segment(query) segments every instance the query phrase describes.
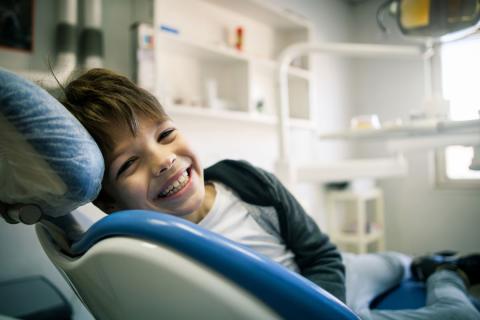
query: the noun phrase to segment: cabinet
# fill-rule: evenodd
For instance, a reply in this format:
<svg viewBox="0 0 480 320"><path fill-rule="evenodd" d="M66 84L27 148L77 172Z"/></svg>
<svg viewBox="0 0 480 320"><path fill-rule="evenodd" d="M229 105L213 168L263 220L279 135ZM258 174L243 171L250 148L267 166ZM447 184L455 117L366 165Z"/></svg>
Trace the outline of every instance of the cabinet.
<svg viewBox="0 0 480 320"><path fill-rule="evenodd" d="M154 0L154 22L153 31L155 38L154 50L156 75L154 92L170 114L190 115L194 117L198 115L217 117L227 120L258 121L265 123L274 123L278 100L277 71L277 57L282 50L293 43L310 41L312 28L309 22L294 13L272 6L265 1L251 0L234 1L228 0ZM311 118L310 104L311 62L308 56L294 61L288 71L290 87L291 117L296 124L303 121L309 126Z"/></svg>
<svg viewBox="0 0 480 320"><path fill-rule="evenodd" d="M381 189L373 188L369 190L357 191L331 191L327 193L328 211L328 230L333 242L337 244L342 250L360 253L365 253L371 251L382 251L385 249L384 230L384 213L383 194Z"/></svg>

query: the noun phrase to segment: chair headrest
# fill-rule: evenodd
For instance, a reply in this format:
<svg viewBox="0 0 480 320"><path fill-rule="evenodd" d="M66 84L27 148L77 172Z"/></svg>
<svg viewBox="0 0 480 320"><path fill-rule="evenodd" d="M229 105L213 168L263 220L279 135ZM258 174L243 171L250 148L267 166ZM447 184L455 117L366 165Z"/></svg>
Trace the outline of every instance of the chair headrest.
<svg viewBox="0 0 480 320"><path fill-rule="evenodd" d="M80 206L93 200L100 190L104 169L104 162L99 148L83 126L55 98L38 86L12 73L0 68L0 201L9 204L27 204L37 206L44 215L55 217L63 216Z"/></svg>

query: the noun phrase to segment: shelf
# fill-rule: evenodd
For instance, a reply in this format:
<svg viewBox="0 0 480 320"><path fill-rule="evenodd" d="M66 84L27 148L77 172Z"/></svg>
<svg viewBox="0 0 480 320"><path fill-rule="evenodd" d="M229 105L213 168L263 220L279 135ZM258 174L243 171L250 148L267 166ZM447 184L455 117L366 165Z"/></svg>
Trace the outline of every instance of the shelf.
<svg viewBox="0 0 480 320"><path fill-rule="evenodd" d="M317 183L338 182L349 181L364 178L381 178L405 176L408 171L408 166L403 158L374 158L372 159L344 160L328 163L318 163L304 164L297 166L296 171L297 180L301 182L312 182Z"/></svg>
<svg viewBox="0 0 480 320"><path fill-rule="evenodd" d="M408 59L423 59L429 56L432 53L429 51L425 51L422 46L402 45L390 45L374 44L360 43L338 42L325 42L314 44L309 43L297 44L295 48L295 52L308 53L314 53L331 54L338 57L353 58L365 58Z"/></svg>
<svg viewBox="0 0 480 320"><path fill-rule="evenodd" d="M277 72L278 70L278 64L276 61L272 60L256 58L251 58L250 61L252 63L271 72ZM307 80L310 80L311 76L311 71L302 68L296 67L289 67L288 71L288 75L291 77ZM276 74L273 75L276 76Z"/></svg>
<svg viewBox="0 0 480 320"><path fill-rule="evenodd" d="M244 111L215 109L197 106L197 107L182 105L173 105L165 108L165 111L174 118L178 116L202 118L206 120L212 120L233 121L237 122L255 124L272 126L272 127L276 125L277 120L275 116L248 112ZM314 126L311 121L304 119L290 119L290 127L295 128L309 130L313 130Z"/></svg>
<svg viewBox="0 0 480 320"><path fill-rule="evenodd" d="M278 6L268 4L261 0L243 0L239 1L223 0L206 0L206 1L215 5L235 12L266 24L274 26L275 28L288 29L293 29L310 27L310 25L305 18L286 9L283 9Z"/></svg>
<svg viewBox="0 0 480 320"><path fill-rule="evenodd" d="M387 147L389 151L398 152L436 148L452 145L462 145L469 146L480 145L480 119L475 120L457 121L450 121L446 120L440 121L436 120L422 121L418 121L407 124L376 129L365 129L347 130L335 133L323 134L318 135L322 139L338 139L361 140L387 140Z"/></svg>
<svg viewBox="0 0 480 320"><path fill-rule="evenodd" d="M333 201L334 200L346 200L351 201L360 199L360 200L364 201L378 198L381 191L377 189L373 188L373 189L364 190L360 191L347 191L349 190L343 191L330 191L329 193L329 197L331 197Z"/></svg>
<svg viewBox="0 0 480 320"><path fill-rule="evenodd" d="M431 120L417 121L401 125L397 125L374 129L354 129L346 130L334 133L323 134L319 134L320 139L381 139L400 138L420 136L425 136L443 134L455 134L476 133L480 133L480 119L474 120L458 121L440 120Z"/></svg>
<svg viewBox="0 0 480 320"><path fill-rule="evenodd" d="M332 191L327 193L327 198L328 208L327 212L328 222L328 228L334 242L356 247L359 253L365 253L369 251L369 244L377 242L377 251L383 251L385 242L384 235L384 215L383 194L381 190L376 188L370 188L355 192L347 190L341 191ZM339 210L340 205L344 210ZM349 202L352 206L346 206ZM369 206L370 201L373 205Z"/></svg>
<svg viewBox="0 0 480 320"><path fill-rule="evenodd" d="M213 60L217 62L221 62L248 61L248 57L244 54L232 48L226 46L216 45L218 46L204 44L190 39L187 39L179 35L171 34L157 29L156 38L157 48L162 52L174 53L180 55L186 55L205 60Z"/></svg>
<svg viewBox="0 0 480 320"><path fill-rule="evenodd" d="M382 239L383 235L383 231L381 230L376 230L367 234L362 238L361 238L355 233L347 233L343 232L339 233L335 233L332 237L336 242L341 242L346 243L357 244L363 240L364 243L369 243Z"/></svg>
<svg viewBox="0 0 480 320"><path fill-rule="evenodd" d="M262 0L244 0L240 1L220 0L155 0L154 11L154 23L156 74L155 92L162 96L161 101L170 101L166 104L166 111L174 117L187 122L197 121L211 125L234 125L238 123L253 126L254 131L263 126L272 134L278 130L278 121L276 115L278 92L277 76L280 67L277 57L287 46L300 41L311 41L313 25L304 17ZM307 57L303 57L284 70L291 84L290 99L294 105L290 113L288 128L295 130L309 130L309 134L315 132L311 116L309 91L311 87L313 62ZM243 42L243 50L239 50L232 44L239 41ZM244 38L238 34L238 27L242 28ZM225 103L216 104L215 99ZM171 26L170 32L165 26Z"/></svg>
<svg viewBox="0 0 480 320"><path fill-rule="evenodd" d="M163 52L171 52L179 55L196 57L196 58L204 60L211 60L217 62L248 62L255 64L272 72L278 70L278 66L277 61L274 60L252 57L235 49L228 47L225 45L211 45L205 44L192 40L181 37L183 36L168 33L160 30L157 31L156 38L158 48ZM288 72L289 76L305 80L309 80L311 76L311 72L308 70L296 67L289 67Z"/></svg>

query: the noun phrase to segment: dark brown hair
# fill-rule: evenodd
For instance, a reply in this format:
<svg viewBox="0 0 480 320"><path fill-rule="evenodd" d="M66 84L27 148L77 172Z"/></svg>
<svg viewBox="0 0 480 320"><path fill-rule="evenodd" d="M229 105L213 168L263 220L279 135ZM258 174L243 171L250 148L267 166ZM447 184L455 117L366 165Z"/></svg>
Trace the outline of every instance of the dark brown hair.
<svg viewBox="0 0 480 320"><path fill-rule="evenodd" d="M93 137L104 154L111 151L112 141L109 130L113 126L123 126L128 127L134 137L138 128L138 116L146 116L152 119L165 120L169 118L156 98L147 91L139 87L125 77L107 69L95 68L86 72L67 84L64 88L64 97L59 100L81 123Z"/></svg>

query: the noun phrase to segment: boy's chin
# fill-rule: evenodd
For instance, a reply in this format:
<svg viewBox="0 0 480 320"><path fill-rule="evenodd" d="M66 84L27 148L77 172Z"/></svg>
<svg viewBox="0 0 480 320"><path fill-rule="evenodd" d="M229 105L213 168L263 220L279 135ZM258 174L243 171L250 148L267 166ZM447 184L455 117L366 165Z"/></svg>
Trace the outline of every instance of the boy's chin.
<svg viewBox="0 0 480 320"><path fill-rule="evenodd" d="M199 220L195 212L190 212L184 213L186 212L180 212L170 213L164 212L172 216L183 219L187 220L194 223L198 223Z"/></svg>
<svg viewBox="0 0 480 320"><path fill-rule="evenodd" d="M163 210L159 208L157 211L159 211L165 213L182 218L184 218L190 220L189 217L193 216L201 207L202 204L202 200L200 199L196 201L191 201L194 199L190 199L190 203L186 204L184 204L184 206L173 209L169 208L170 209Z"/></svg>

